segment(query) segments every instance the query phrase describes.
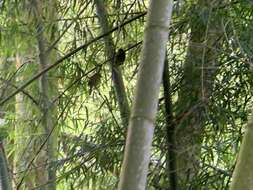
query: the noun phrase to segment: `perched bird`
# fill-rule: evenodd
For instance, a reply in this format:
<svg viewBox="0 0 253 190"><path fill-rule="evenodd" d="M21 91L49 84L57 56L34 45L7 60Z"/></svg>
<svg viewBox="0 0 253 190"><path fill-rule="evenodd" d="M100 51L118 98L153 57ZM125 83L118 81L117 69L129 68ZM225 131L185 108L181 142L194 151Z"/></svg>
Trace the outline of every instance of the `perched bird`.
<svg viewBox="0 0 253 190"><path fill-rule="evenodd" d="M96 88L98 85L100 81L101 77L101 76L100 72L96 72L96 73L92 75L89 79L88 83L89 89L89 96L92 92L93 88Z"/></svg>
<svg viewBox="0 0 253 190"><path fill-rule="evenodd" d="M115 56L115 64L119 66L123 64L125 60L126 57L125 52L121 47L117 52Z"/></svg>

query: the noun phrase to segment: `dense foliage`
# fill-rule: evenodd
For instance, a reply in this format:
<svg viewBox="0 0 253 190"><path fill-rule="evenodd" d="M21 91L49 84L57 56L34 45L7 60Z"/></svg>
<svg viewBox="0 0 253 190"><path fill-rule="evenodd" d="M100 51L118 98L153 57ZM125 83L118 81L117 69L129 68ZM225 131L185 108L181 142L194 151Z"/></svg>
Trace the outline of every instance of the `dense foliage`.
<svg viewBox="0 0 253 190"><path fill-rule="evenodd" d="M103 35L98 18L94 1L80 0L65 1L57 0L55 4L57 12L55 17L50 16L50 5L43 8L44 14L42 31L47 34L50 43L46 46L56 51L53 64L61 60L50 72L49 78L57 83L58 92L53 97L50 102L56 105L57 113L54 128L58 131L57 150L57 159L52 161L57 171L57 189L116 189L120 173L127 130L122 123L116 92L112 82L111 61L107 56L103 39L108 34L112 36L116 51L121 48L126 52L126 59L120 67L124 81L125 89L130 106L134 97L134 89L136 82L145 24L148 1L126 0L128 1L114 0L104 1L108 14L108 21L110 25L110 32ZM187 184L180 183L182 189L228 189L231 177L251 106L253 81L251 70L252 66L252 32L253 28L252 7L252 2L245 0L213 0L208 7L200 0L176 0L174 4L174 9L167 50L170 86L169 93L172 100L173 119L170 121L175 124L175 133L179 130L183 130L189 119L193 117L197 128L201 133L198 137L198 144L200 151L196 164L199 168L196 175L189 177ZM38 87L38 77L24 89L20 89L20 93L24 95L26 118L18 116L17 100L14 96L5 101L17 89L42 70L38 66L40 52L36 41L38 24L33 17L33 7L29 0L14 1L6 0L0 2L1 13L0 19L1 95L0 103L5 122L0 133L4 135L4 143L8 159L9 166L14 184L20 174L14 171L15 154L19 146L15 143L18 138L29 138L28 144L22 144L24 151L33 152L27 161L24 171L25 174L39 153L31 151L31 142L41 135L36 130L41 124L43 116L41 106L43 97ZM168 165L166 165L168 149L166 126L166 113L164 109L165 99L162 87L159 102L159 113L157 118L148 178L148 189L169 189ZM188 57L191 52L189 46L193 39L193 31L200 38L196 46L201 48L197 59L201 60L199 64L191 64L192 70L186 68ZM23 136L17 136L15 128L24 125L27 129ZM192 83L192 92L197 88L196 94L183 94L185 88L189 91L186 83ZM23 58L22 66L16 67L17 55ZM191 73L191 80L185 82L186 76L185 72ZM43 147L45 143L39 141L38 147ZM93 76L100 72L99 78ZM178 173L183 172L177 166ZM208 96L204 95L203 91L208 92ZM185 151L189 144L184 144ZM215 41L210 40L213 36L215 36ZM46 167L48 162L40 167ZM208 65L210 59L212 64ZM193 123L191 127L195 128Z"/></svg>

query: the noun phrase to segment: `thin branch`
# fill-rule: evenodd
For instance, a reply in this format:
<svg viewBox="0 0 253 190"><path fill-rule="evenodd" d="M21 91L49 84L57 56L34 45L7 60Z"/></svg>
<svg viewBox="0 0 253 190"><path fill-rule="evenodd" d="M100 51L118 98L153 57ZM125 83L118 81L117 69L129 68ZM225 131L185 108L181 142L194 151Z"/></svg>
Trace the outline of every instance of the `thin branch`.
<svg viewBox="0 0 253 190"><path fill-rule="evenodd" d="M38 102L35 98L26 91L23 89L20 91L29 98L36 106L40 107L39 103ZM6 84L6 88L8 88L10 86L16 89L18 89L18 86L17 86L9 81L10 80L3 79L5 78L0 77L0 80L4 82Z"/></svg>

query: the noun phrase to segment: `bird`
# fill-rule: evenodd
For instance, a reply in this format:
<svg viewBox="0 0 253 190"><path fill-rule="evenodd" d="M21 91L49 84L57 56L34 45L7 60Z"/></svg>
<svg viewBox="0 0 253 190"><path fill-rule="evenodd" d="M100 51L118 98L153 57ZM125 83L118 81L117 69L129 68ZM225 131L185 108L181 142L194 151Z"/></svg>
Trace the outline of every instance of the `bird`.
<svg viewBox="0 0 253 190"><path fill-rule="evenodd" d="M92 92L93 88L96 88L98 85L100 81L101 77L101 76L100 72L97 72L91 76L88 81L89 91L89 96Z"/></svg>
<svg viewBox="0 0 253 190"><path fill-rule="evenodd" d="M125 60L126 57L125 52L121 47L117 52L115 56L115 65L119 66L123 64Z"/></svg>

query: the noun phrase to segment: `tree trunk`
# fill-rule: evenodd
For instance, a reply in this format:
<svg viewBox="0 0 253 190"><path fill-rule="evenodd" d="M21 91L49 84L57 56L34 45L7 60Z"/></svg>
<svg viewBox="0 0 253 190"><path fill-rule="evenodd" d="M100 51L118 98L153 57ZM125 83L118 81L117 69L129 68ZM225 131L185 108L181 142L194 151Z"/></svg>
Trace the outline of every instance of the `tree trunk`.
<svg viewBox="0 0 253 190"><path fill-rule="evenodd" d="M112 38L111 35L107 35L104 39L107 59L110 59L110 64L112 71L112 78L113 84L116 92L119 108L120 110L121 120L125 130L126 129L128 125L129 117L129 106L126 93L122 75L120 68L114 63L115 61L115 57L114 59L115 53L115 46ZM107 12L105 8L104 0L95 0L95 1L97 12L102 30L103 34L111 30L111 28L109 25Z"/></svg>
<svg viewBox="0 0 253 190"><path fill-rule="evenodd" d="M7 134L6 135L8 128L7 130L4 126L5 122L3 109L1 106L0 113L0 153L0 189L7 190L11 190L11 182L9 172L9 168L4 149L4 140ZM8 70L8 66L0 60L0 68L1 76L3 76L6 74L6 70ZM6 89L3 87L6 86L1 80L0 85L1 85L0 92L0 96L3 97L3 94L4 96Z"/></svg>
<svg viewBox="0 0 253 190"><path fill-rule="evenodd" d="M27 165L32 158L33 152L33 137L36 132L32 128L33 124L30 120L33 114L34 108L30 108L33 106L31 103L23 93L20 93L15 96L16 101L15 106L16 117L15 134L14 144L16 145L15 149L14 160L14 173L16 173L16 177L14 180L15 184L14 185L14 189L16 189L15 185L16 185L24 178L25 178L23 187L28 189L33 189L36 185L34 184L35 178L34 168L30 168L30 170L24 173L23 172L27 170ZM16 81L17 85L23 81L24 81L27 76L26 70L25 70L16 77ZM21 56L17 54L16 57L16 68L17 70L21 68L23 64L24 60ZM31 64L29 69L35 70L37 66Z"/></svg>
<svg viewBox="0 0 253 190"><path fill-rule="evenodd" d="M47 176L45 189L52 190L56 190L56 169L53 163L56 161L57 157L56 153L57 149L57 129L55 129L56 123L55 119L57 118L55 105L51 101L53 95L56 95L57 91L57 82L49 79L49 75L52 75L52 72L50 72L42 75L40 79L40 87L42 115L42 124L44 131L44 138L42 138L42 142L47 141L45 149L46 153L45 160L41 162L47 163ZM49 52L46 51L47 43L54 41L52 38L50 41L48 36L56 36L49 33L45 34L44 31L45 26L43 25L42 18L44 17L48 20L55 18L56 9L56 5L55 1L48 1L43 4L43 3L37 0L34 0L35 14L35 18L37 25L37 37L39 53L40 69L42 70L46 68L49 64L54 62L56 58L56 54L52 50ZM47 7L49 11L43 14L43 7ZM50 31L56 33L58 31L54 31L51 29Z"/></svg>
<svg viewBox="0 0 253 190"><path fill-rule="evenodd" d="M166 54L165 59L163 75L163 79L164 97L165 102L164 105L165 109L166 127L166 137L167 145L166 164L167 176L169 180L170 185L168 189L173 190L177 190L177 176L176 155L176 149L175 144L176 146L175 139L175 125L174 121L172 104L171 95L170 75L169 70L169 65L168 60Z"/></svg>
<svg viewBox="0 0 253 190"><path fill-rule="evenodd" d="M150 152L154 129L155 118L157 110L158 98L163 69L166 45L173 4L173 1L169 0L151 0L149 8L147 22L145 29L144 43L142 53L141 63L137 82L136 92L130 119L123 163L118 190L144 190L146 187L146 181L150 156Z"/></svg>
<svg viewBox="0 0 253 190"><path fill-rule="evenodd" d="M230 190L236 190L240 189L247 190L253 190L253 169L252 171L253 165L253 158L252 160L253 154L253 148L252 150L253 142L253 118L251 118L250 123L249 123L242 142L238 158L237 157L237 162L234 170Z"/></svg>
<svg viewBox="0 0 253 190"><path fill-rule="evenodd" d="M11 181L9 175L8 165L7 160L6 158L4 149L2 139L0 141L0 189L3 190L11 190Z"/></svg>
<svg viewBox="0 0 253 190"><path fill-rule="evenodd" d="M190 25L191 29L190 38L183 74L183 81L178 100L177 107L177 115L184 119L178 121L175 133L177 156L177 165L179 186L186 188L186 189L190 187L198 173L199 169L199 161L203 131L203 127L205 123L205 107L212 93L212 87L217 67L217 60L218 52L221 47L221 19L213 16L213 11L214 1L199 0L197 5L195 5L194 19L191 19ZM204 15L208 15L207 19L202 18Z"/></svg>

